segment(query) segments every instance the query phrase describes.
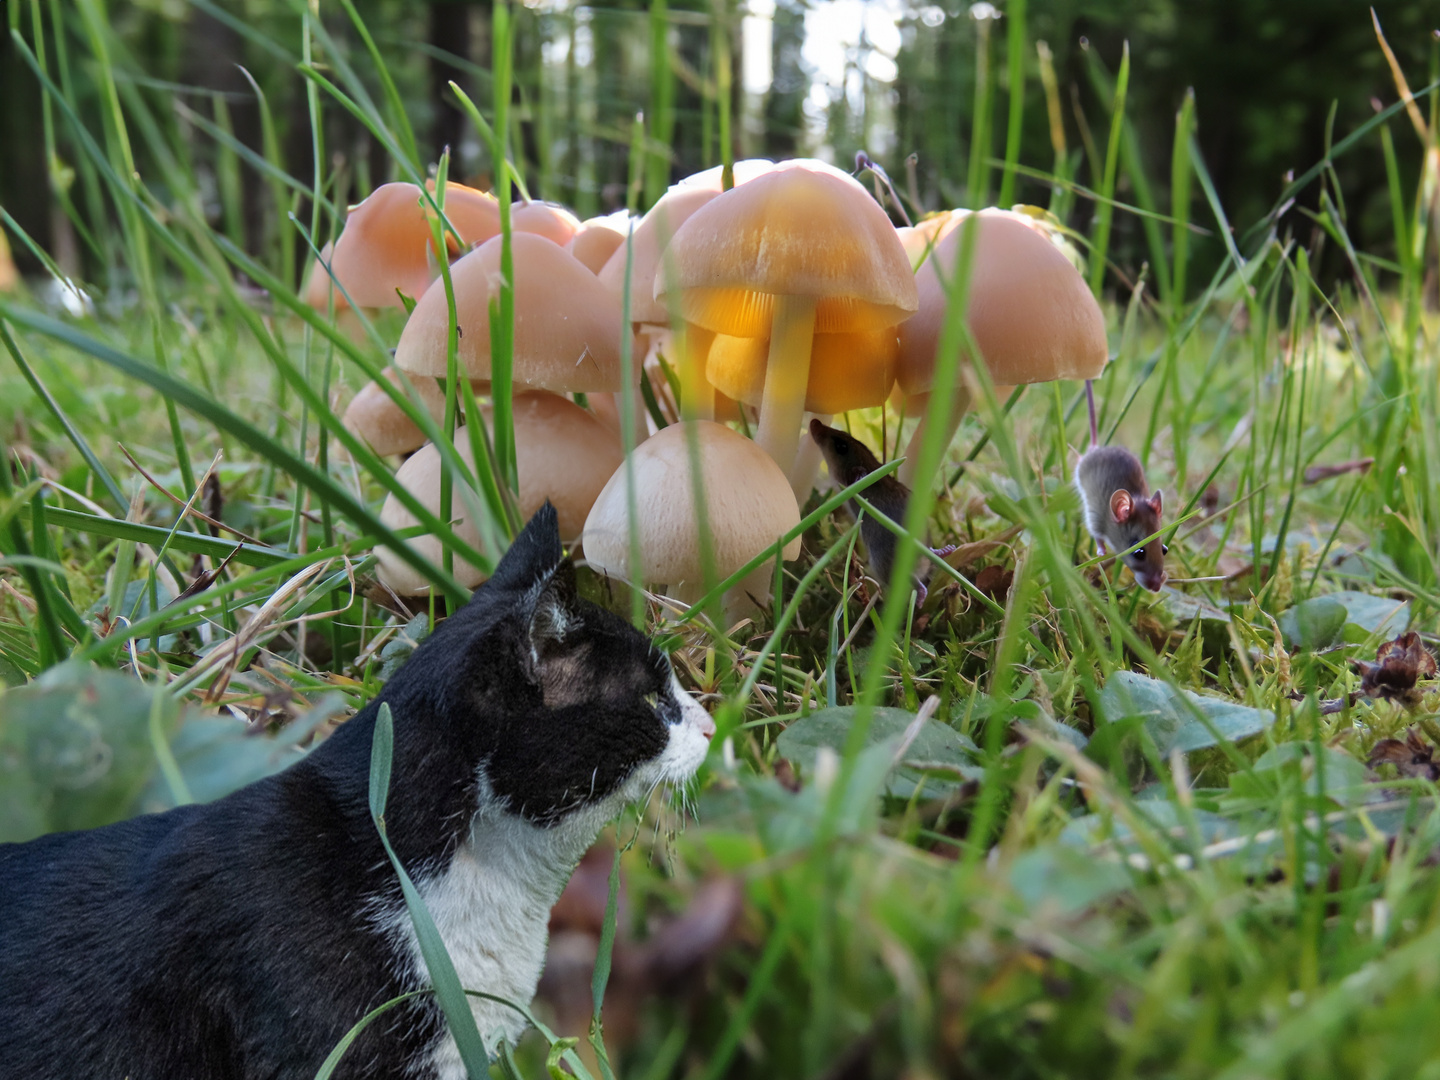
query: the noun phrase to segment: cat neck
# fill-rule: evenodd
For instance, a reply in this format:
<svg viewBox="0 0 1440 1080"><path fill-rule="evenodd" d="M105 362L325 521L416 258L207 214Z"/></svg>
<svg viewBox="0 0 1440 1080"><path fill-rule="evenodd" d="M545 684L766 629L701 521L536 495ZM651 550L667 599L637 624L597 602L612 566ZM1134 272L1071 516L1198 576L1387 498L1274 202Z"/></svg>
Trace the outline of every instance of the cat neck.
<svg viewBox="0 0 1440 1080"><path fill-rule="evenodd" d="M549 914L576 864L607 822L619 812L624 798L620 793L569 814L555 826L541 826L509 812L491 790L482 770L478 807L467 835L446 865L416 883L452 959L463 988L482 990L526 1007L532 1000L544 962ZM519 1012L493 1000L470 998L480 1033L492 1050L502 1036L514 1042L527 1024ZM430 982L408 914L402 907L391 911L384 922L399 946L409 983L418 987ZM453 1038L446 1032L433 1050L428 1065L444 1080L465 1076Z"/></svg>

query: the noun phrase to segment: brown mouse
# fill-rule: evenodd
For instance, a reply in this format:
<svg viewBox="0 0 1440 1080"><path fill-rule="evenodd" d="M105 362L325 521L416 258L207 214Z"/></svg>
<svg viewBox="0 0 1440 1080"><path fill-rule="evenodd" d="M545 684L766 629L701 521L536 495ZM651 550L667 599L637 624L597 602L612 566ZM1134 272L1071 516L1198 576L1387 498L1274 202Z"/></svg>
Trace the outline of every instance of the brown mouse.
<svg viewBox="0 0 1440 1080"><path fill-rule="evenodd" d="M1099 446L1093 396L1087 381L1091 421L1091 446L1076 465L1074 482L1082 503L1085 525L1103 554L1123 552L1160 530L1162 516L1162 495L1158 489L1151 495L1141 462L1132 452L1122 446ZM1144 546L1125 555L1124 560L1141 586L1150 591L1159 591L1167 577L1163 561L1168 549L1157 537Z"/></svg>
<svg viewBox="0 0 1440 1080"><path fill-rule="evenodd" d="M812 419L809 428L811 436L821 450L833 479L841 487L849 486L880 467L880 462L866 445L843 430L827 426L817 419ZM870 575L883 584L889 583L897 549L897 536L867 513L862 517L859 503L852 499L845 504L847 510L860 521L860 532L866 548ZM911 490L891 474L881 478L863 492L863 497L876 509L897 524L903 524ZM917 606L924 603L927 593L922 577L918 574L913 578L918 597ZM953 547L934 551L938 555L946 555Z"/></svg>

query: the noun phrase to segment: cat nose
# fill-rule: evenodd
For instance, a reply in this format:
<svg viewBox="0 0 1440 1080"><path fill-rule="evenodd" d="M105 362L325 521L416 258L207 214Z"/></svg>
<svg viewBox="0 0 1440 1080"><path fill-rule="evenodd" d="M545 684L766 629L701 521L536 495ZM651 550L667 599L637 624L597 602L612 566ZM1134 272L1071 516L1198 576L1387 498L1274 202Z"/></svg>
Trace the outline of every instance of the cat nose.
<svg viewBox="0 0 1440 1080"><path fill-rule="evenodd" d="M709 714L702 711L701 718L698 723L699 729L701 733L708 741L712 739L716 731L716 726Z"/></svg>

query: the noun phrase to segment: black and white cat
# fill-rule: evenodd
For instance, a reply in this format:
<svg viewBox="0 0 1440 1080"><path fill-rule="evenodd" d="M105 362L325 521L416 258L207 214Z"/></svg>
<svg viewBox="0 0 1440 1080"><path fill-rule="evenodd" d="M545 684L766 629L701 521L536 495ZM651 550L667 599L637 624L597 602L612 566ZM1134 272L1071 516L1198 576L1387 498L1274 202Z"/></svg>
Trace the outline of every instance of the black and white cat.
<svg viewBox="0 0 1440 1080"><path fill-rule="evenodd" d="M625 804L691 777L706 755L714 723L673 677L667 658L625 621L576 597L573 566L562 558L555 513L548 504L538 512L473 599L434 633L371 703L301 762L212 804L184 807L98 829L0 846L0 1076L145 1080L310 1077L344 1033L370 1008L429 982L399 887L368 813L368 778L375 713L387 701L395 718L393 770L387 813L388 836L431 911L464 985L528 1005L543 966L548 914L580 856ZM391 1011L365 1032L345 1057L342 1076L460 1078L465 1072L438 1008L428 995ZM506 1005L470 999L486 1045L522 1032L525 1021Z"/></svg>

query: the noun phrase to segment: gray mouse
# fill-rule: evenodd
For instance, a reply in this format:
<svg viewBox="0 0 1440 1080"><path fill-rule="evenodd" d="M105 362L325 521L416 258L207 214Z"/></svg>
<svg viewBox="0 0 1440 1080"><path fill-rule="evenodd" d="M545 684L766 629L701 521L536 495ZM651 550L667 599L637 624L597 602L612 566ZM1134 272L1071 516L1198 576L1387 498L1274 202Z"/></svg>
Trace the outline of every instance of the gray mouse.
<svg viewBox="0 0 1440 1080"><path fill-rule="evenodd" d="M849 486L880 467L880 462L869 448L844 430L830 427L813 418L809 426L811 437L821 450L833 479L841 487ZM883 584L890 582L897 546L897 536L867 513L862 518L859 503L852 500L844 505L853 516L860 519L860 532L866 548L870 575ZM911 490L891 474L877 481L862 494L869 503L893 522L903 524ZM922 575L928 568L922 566L913 580L918 595L917 607L925 602L927 592ZM953 545L931 551L938 557L942 557L955 549Z"/></svg>
<svg viewBox="0 0 1440 1080"><path fill-rule="evenodd" d="M1122 446L1099 446L1092 389L1087 381L1091 426L1091 446L1076 465L1074 482L1082 503L1085 525L1103 554L1123 552L1160 530L1162 516L1162 495L1158 489L1151 495L1141 462L1132 452ZM1167 577L1163 561L1168 548L1157 538L1123 557L1141 586L1150 591L1159 591Z"/></svg>

